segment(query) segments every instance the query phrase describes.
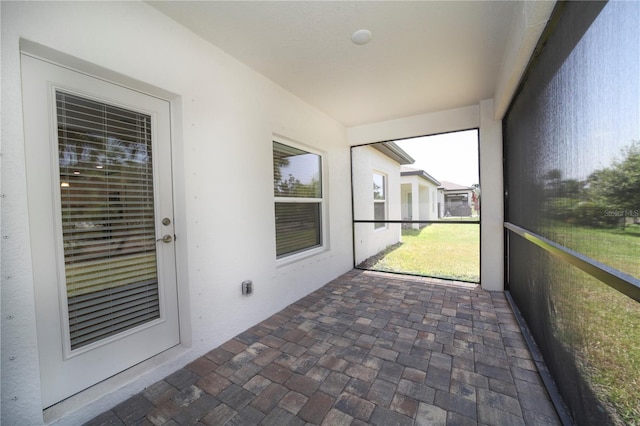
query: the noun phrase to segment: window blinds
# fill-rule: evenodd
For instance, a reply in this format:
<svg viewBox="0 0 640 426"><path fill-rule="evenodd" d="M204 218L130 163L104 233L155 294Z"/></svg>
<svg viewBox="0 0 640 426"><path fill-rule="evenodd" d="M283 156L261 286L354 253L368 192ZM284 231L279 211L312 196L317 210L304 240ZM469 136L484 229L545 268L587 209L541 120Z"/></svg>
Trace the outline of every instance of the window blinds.
<svg viewBox="0 0 640 426"><path fill-rule="evenodd" d="M320 222L320 202L304 203L285 203L275 202L276 226L276 237L277 257L298 252L310 248L321 245Z"/></svg>
<svg viewBox="0 0 640 426"><path fill-rule="evenodd" d="M151 134L151 116L143 114L57 90L56 95L62 226L71 349L75 349L142 324L159 317L158 281L157 277Z"/></svg>

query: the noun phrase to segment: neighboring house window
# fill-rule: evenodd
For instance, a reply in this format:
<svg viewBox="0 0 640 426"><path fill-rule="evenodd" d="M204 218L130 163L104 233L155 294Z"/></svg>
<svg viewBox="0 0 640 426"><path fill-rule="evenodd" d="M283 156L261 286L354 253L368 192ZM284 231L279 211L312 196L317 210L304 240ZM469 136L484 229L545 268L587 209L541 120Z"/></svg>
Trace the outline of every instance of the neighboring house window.
<svg viewBox="0 0 640 426"><path fill-rule="evenodd" d="M273 146L273 162L275 209L276 249L277 259L314 248L322 246L322 218L323 202L322 179L322 159L320 155L312 153L274 141Z"/></svg>
<svg viewBox="0 0 640 426"><path fill-rule="evenodd" d="M375 173L373 175L373 189L374 211L374 220L386 220L386 179L384 175ZM382 222L374 222L374 229L380 229L386 227L386 223Z"/></svg>

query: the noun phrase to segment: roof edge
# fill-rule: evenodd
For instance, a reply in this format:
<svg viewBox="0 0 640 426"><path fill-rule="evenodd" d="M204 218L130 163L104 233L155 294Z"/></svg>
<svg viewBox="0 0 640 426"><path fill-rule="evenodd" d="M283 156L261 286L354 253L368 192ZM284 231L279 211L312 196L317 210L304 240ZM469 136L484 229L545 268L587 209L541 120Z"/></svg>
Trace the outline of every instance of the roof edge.
<svg viewBox="0 0 640 426"><path fill-rule="evenodd" d="M417 170L413 171L409 171L401 172L401 176L417 176L429 181L433 183L437 186L442 186L441 182L436 179L423 170Z"/></svg>
<svg viewBox="0 0 640 426"><path fill-rule="evenodd" d="M399 147L396 143L392 142L382 142L370 145L375 149L402 165L413 164L415 161L411 156Z"/></svg>

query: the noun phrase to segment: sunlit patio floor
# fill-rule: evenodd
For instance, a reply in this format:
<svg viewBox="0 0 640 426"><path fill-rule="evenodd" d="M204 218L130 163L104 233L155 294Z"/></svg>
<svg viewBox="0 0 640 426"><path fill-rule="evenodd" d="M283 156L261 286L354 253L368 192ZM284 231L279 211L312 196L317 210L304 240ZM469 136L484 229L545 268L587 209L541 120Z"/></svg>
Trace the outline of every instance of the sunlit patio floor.
<svg viewBox="0 0 640 426"><path fill-rule="evenodd" d="M89 425L192 425L299 425L310 424L335 425L553 425L560 424L504 293L485 291L474 285L356 270L352 270L172 374L91 421Z"/></svg>

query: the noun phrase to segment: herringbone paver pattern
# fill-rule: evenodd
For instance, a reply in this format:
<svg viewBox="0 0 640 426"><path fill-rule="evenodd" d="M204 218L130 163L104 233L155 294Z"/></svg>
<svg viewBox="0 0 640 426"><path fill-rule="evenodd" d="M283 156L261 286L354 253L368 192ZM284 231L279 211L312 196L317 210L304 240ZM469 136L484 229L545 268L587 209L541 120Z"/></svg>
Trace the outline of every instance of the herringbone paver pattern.
<svg viewBox="0 0 640 426"><path fill-rule="evenodd" d="M559 422L504 294L484 291L478 287L441 281L353 270L227 342L109 411L90 421L89 425L306 425L555 425Z"/></svg>

